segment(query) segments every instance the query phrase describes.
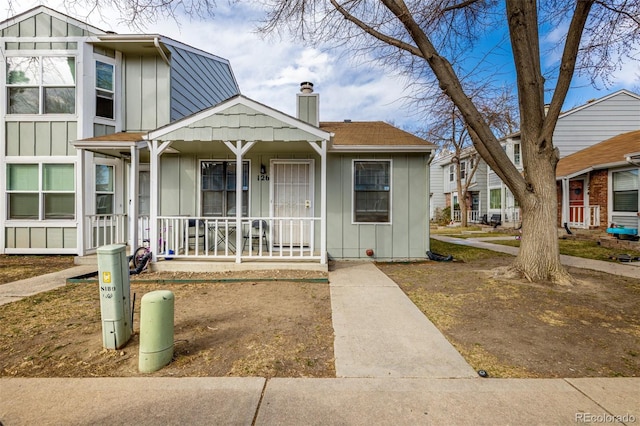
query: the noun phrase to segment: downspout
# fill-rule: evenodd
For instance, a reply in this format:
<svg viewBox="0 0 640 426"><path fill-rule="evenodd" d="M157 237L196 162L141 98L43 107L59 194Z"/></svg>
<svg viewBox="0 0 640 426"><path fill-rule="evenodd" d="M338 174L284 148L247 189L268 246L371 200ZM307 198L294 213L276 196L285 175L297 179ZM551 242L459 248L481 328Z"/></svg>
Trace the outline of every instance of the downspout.
<svg viewBox="0 0 640 426"><path fill-rule="evenodd" d="M154 40L154 45L158 51L160 55L164 61L168 66L170 66L170 62L162 48L159 43L159 37L154 37L153 42Z"/></svg>

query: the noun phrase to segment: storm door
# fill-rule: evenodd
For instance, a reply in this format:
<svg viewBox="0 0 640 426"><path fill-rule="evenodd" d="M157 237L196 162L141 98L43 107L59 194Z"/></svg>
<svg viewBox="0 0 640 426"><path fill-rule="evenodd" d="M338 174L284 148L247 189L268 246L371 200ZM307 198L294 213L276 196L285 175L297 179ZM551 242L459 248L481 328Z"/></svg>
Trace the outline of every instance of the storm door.
<svg viewBox="0 0 640 426"><path fill-rule="evenodd" d="M271 164L272 186L272 214L275 219L272 231L274 246L294 247L309 246L314 226L312 220L300 220L313 217L313 160L273 160Z"/></svg>

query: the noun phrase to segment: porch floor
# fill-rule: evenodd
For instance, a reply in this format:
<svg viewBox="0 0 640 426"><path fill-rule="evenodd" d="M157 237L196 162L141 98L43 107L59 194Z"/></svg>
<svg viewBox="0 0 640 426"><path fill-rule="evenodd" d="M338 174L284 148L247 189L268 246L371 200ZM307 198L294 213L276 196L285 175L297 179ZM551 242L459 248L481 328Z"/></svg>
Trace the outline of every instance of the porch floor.
<svg viewBox="0 0 640 426"><path fill-rule="evenodd" d="M172 260L166 260L160 259L156 262L149 265L152 272L216 272L239 271L262 270L298 270L328 272L328 264L320 264L317 259L311 259L307 260L301 259L289 259L282 261L276 261L266 258L246 259L241 263L235 263L235 261L227 259L184 259L176 258ZM95 265L97 269L97 254L83 256L76 256L73 262L77 265Z"/></svg>

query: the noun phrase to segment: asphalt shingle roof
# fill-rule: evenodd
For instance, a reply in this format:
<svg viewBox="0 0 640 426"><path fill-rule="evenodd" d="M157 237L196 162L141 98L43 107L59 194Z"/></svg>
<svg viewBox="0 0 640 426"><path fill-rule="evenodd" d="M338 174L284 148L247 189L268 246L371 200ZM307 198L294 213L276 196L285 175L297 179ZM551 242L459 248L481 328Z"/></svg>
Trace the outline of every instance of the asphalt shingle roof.
<svg viewBox="0 0 640 426"><path fill-rule="evenodd" d="M372 146L422 146L429 147L435 145L410 133L404 131L382 121L358 122L346 121L348 122L321 122L319 127L323 130L334 133L333 145L346 145L357 146L361 145Z"/></svg>
<svg viewBox="0 0 640 426"><path fill-rule="evenodd" d="M592 168L605 168L607 165L624 162L627 154L640 153L640 130L637 130L619 135L577 152L561 159L557 165L556 174L558 178L572 175L578 172Z"/></svg>

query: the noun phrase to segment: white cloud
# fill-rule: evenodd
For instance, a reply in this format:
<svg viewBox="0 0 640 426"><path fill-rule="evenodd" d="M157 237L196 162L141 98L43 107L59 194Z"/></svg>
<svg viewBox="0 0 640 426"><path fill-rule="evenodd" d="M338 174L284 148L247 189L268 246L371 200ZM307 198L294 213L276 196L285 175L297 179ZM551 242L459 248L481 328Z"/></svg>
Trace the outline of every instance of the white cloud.
<svg viewBox="0 0 640 426"><path fill-rule="evenodd" d="M295 115L296 94L299 90L299 84L304 81L312 81L321 98L320 116L323 121L348 119L359 120L379 120L392 121L399 126L410 122L405 111L400 108L404 94L402 81L387 70L377 68L370 64L356 66L343 58L337 53L304 46L298 43L273 37L264 39L255 33L255 20L259 18L258 12L241 3L228 5L220 3L221 9L217 10L215 19L205 21L185 19L178 24L171 20L163 20L147 26L144 32L161 34L229 60L241 90L244 95L288 114ZM78 7L68 11L64 6L64 0L25 0L20 3L18 13L25 11L41 3L102 29L123 33L137 32L122 24L118 11L103 8L102 16Z"/></svg>

